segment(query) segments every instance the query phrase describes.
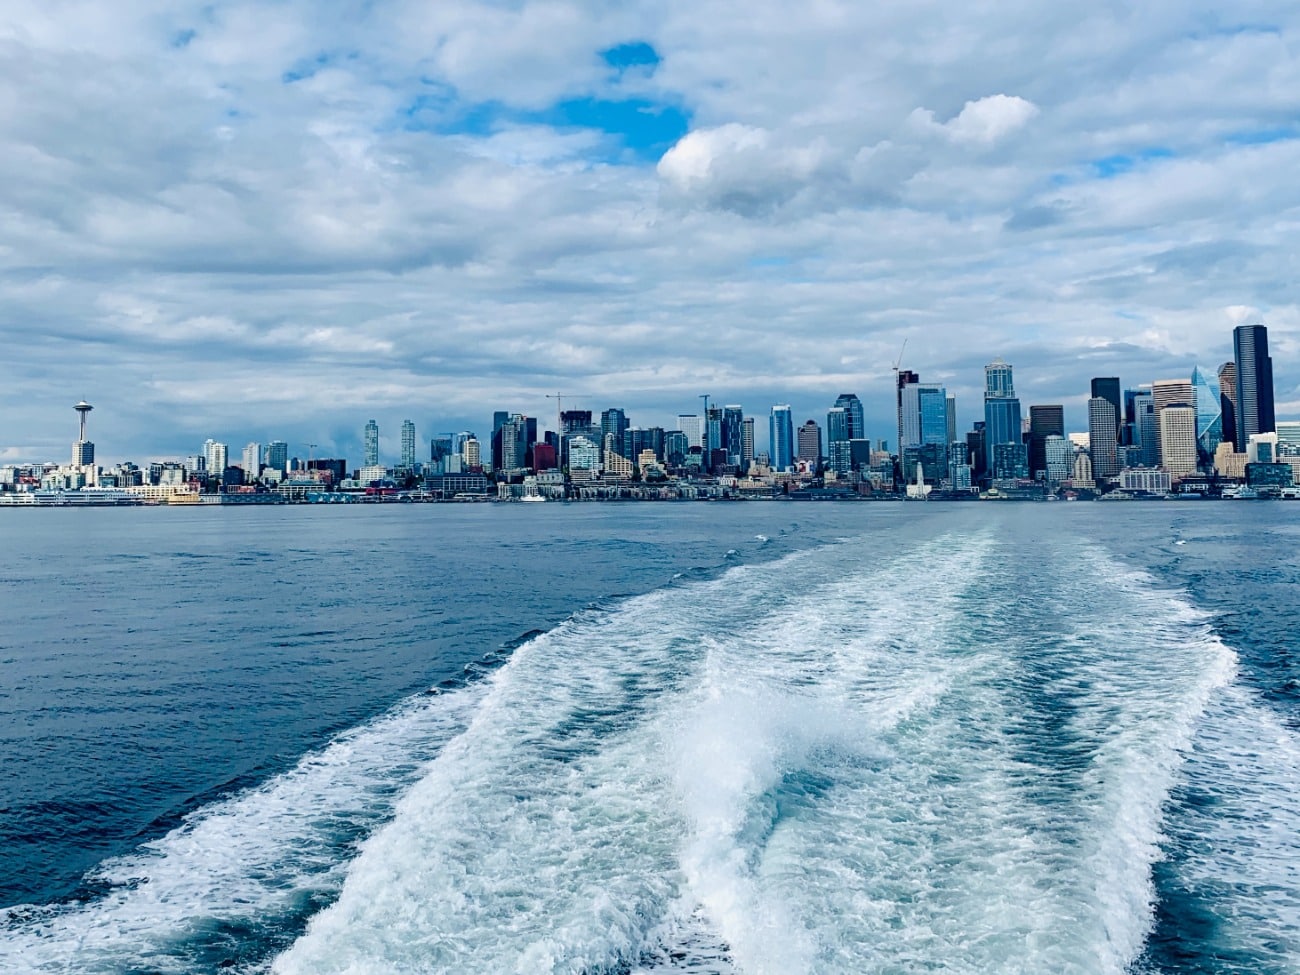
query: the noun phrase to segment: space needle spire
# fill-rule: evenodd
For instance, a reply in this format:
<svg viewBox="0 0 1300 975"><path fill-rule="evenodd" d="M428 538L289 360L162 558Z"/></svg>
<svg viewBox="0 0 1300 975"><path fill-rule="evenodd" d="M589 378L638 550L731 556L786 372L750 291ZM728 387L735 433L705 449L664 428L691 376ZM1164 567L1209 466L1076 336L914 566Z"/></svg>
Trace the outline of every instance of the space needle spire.
<svg viewBox="0 0 1300 975"><path fill-rule="evenodd" d="M86 426L87 414L94 408L83 400L73 407L79 415L80 425L80 435L78 440L73 446L73 465L87 472L88 481L95 483L95 455L94 444L86 438Z"/></svg>
<svg viewBox="0 0 1300 975"><path fill-rule="evenodd" d="M86 439L86 426L87 414L95 408L83 400L73 408L78 412L80 420L80 433L79 440L84 442Z"/></svg>

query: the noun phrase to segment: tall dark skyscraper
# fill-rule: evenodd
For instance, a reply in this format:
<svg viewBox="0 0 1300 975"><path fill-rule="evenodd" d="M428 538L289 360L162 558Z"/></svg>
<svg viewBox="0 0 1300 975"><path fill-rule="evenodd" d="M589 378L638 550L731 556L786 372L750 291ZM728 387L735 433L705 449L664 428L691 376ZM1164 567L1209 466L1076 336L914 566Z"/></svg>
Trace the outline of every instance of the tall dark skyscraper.
<svg viewBox="0 0 1300 975"><path fill-rule="evenodd" d="M862 404L856 394L846 393L838 396L833 406L845 409L847 415L848 433L848 440L865 439L864 424L864 412Z"/></svg>
<svg viewBox="0 0 1300 975"><path fill-rule="evenodd" d="M722 431L722 441L721 445L726 452L728 464L740 466L743 449L743 408L739 405L726 405L723 410Z"/></svg>
<svg viewBox="0 0 1300 975"><path fill-rule="evenodd" d="M592 410L567 410L560 413L561 435L578 434L587 435L592 433Z"/></svg>
<svg viewBox="0 0 1300 975"><path fill-rule="evenodd" d="M1120 381L1119 377L1099 377L1091 379L1091 397L1096 398L1101 398L1106 400L1113 406L1116 419L1116 443L1121 442L1121 434L1124 417Z"/></svg>
<svg viewBox="0 0 1300 975"><path fill-rule="evenodd" d="M972 466L972 480L982 479L987 473L985 426L984 421L976 421L972 430L966 434L967 453L971 460Z"/></svg>
<svg viewBox="0 0 1300 975"><path fill-rule="evenodd" d="M1065 436L1063 406L1055 404L1049 405L1031 405L1029 409L1030 419L1029 464L1030 475L1036 477L1038 472L1047 470L1045 444L1047 437L1051 435Z"/></svg>
<svg viewBox="0 0 1300 975"><path fill-rule="evenodd" d="M600 441L603 447L608 436L613 434L614 438L613 442L615 451L625 457L630 457L630 444L625 443L625 438L630 425L625 412L622 408L610 408L601 413L601 424Z"/></svg>
<svg viewBox="0 0 1300 975"><path fill-rule="evenodd" d="M1268 352L1267 331L1265 325L1242 325L1234 329L1234 353L1236 372L1236 450L1244 451L1250 435L1276 431L1272 363Z"/></svg>

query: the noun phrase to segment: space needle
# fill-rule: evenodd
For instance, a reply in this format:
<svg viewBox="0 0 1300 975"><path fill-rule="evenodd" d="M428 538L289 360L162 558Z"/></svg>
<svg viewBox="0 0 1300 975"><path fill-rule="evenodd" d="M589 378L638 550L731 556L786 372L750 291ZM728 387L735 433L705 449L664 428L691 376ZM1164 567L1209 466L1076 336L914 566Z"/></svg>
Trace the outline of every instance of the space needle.
<svg viewBox="0 0 1300 975"><path fill-rule="evenodd" d="M86 427L87 415L94 407L83 400L73 407L78 412L80 420L80 436L73 449L73 466L84 468L94 466L94 444L86 439Z"/></svg>
<svg viewBox="0 0 1300 975"><path fill-rule="evenodd" d="M93 410L93 406L82 400L73 408L79 413L80 421L80 434L79 441L86 441L86 424L87 414Z"/></svg>

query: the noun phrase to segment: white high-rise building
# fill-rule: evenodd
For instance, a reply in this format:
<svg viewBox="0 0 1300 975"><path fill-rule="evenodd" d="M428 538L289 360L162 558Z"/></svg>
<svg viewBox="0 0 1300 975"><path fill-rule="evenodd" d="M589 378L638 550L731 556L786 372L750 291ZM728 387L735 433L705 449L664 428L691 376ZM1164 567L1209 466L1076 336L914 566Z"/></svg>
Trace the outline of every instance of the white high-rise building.
<svg viewBox="0 0 1300 975"><path fill-rule="evenodd" d="M481 451L480 443L476 437L470 436L463 441L462 448L462 456L465 468L476 468L482 466Z"/></svg>
<svg viewBox="0 0 1300 975"><path fill-rule="evenodd" d="M570 470L599 471L601 462L601 455L600 446L584 436L578 435L569 436L568 445Z"/></svg>
<svg viewBox="0 0 1300 975"><path fill-rule="evenodd" d="M209 439L204 444L205 469L209 475L220 477L228 465L228 445Z"/></svg>
<svg viewBox="0 0 1300 975"><path fill-rule="evenodd" d="M1070 478L1075 448L1069 440L1062 436L1052 434L1045 437L1044 444L1044 450L1047 481L1058 483Z"/></svg>
<svg viewBox="0 0 1300 975"><path fill-rule="evenodd" d="M1160 414L1162 410L1171 405L1185 405L1195 407L1195 396L1190 378L1180 379L1157 380L1152 385L1153 408L1156 422L1155 427L1157 451L1161 451L1161 435ZM1161 452L1162 462L1163 467L1163 453Z"/></svg>
<svg viewBox="0 0 1300 975"><path fill-rule="evenodd" d="M1294 449L1300 449L1300 422L1294 421L1279 421L1275 423L1278 443Z"/></svg>
<svg viewBox="0 0 1300 975"><path fill-rule="evenodd" d="M247 444L243 451L242 466L244 473L244 483L249 484L254 483L260 474L261 458L261 445L255 442Z"/></svg>
<svg viewBox="0 0 1300 975"><path fill-rule="evenodd" d="M1170 404L1159 411L1159 430L1161 466L1175 478L1197 471L1196 408L1190 404Z"/></svg>

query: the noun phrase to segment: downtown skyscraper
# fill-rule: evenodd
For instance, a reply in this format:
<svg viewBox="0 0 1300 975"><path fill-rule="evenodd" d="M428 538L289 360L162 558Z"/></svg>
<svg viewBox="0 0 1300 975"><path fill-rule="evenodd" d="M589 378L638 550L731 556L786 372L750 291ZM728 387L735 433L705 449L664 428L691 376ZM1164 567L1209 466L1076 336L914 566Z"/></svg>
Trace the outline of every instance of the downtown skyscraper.
<svg viewBox="0 0 1300 975"><path fill-rule="evenodd" d="M1122 429L1124 417L1121 395L1121 385L1119 377L1096 377L1091 380L1090 391L1091 397L1105 399L1113 408L1115 416L1115 429L1114 438L1117 445L1122 441Z"/></svg>
<svg viewBox="0 0 1300 975"><path fill-rule="evenodd" d="M377 421L371 418L366 424L364 430L364 449L363 456L364 466L368 467L377 466L379 462L379 431Z"/></svg>
<svg viewBox="0 0 1300 975"><path fill-rule="evenodd" d="M1089 450L1094 476L1097 480L1113 477L1119 472L1120 466L1118 462L1118 427L1116 407L1109 397L1094 394L1088 401L1089 433Z"/></svg>
<svg viewBox="0 0 1300 975"><path fill-rule="evenodd" d="M864 438L864 413L862 404L856 394L845 393L838 396L827 417L827 437L828 459L830 468L838 474L846 474L852 467L851 441Z"/></svg>
<svg viewBox="0 0 1300 975"><path fill-rule="evenodd" d="M1268 350L1267 329L1263 324L1238 326L1234 331L1234 350L1236 389L1236 450L1244 451L1251 435L1276 431L1272 362Z"/></svg>
<svg viewBox="0 0 1300 975"><path fill-rule="evenodd" d="M770 420L770 458L773 469L779 471L787 470L793 465L795 453L794 440L794 432L791 407L787 403L772 406Z"/></svg>
<svg viewBox="0 0 1300 975"><path fill-rule="evenodd" d="M1222 421L1222 398L1217 373L1200 366L1192 368L1191 379L1197 422L1197 448L1200 461L1206 464L1212 463L1216 448L1223 438Z"/></svg>
<svg viewBox="0 0 1300 975"><path fill-rule="evenodd" d="M987 468L994 479L1004 479L1015 476L1016 469L1029 470L1023 444L1020 401L1015 397L1012 366L999 358L985 367L986 388L984 395L985 416L984 443Z"/></svg>
<svg viewBox="0 0 1300 975"><path fill-rule="evenodd" d="M899 390L899 449L922 445L947 445L950 441L949 433L948 400L946 389L941 385L909 382Z"/></svg>
<svg viewBox="0 0 1300 975"><path fill-rule="evenodd" d="M414 422L408 419L403 421L401 429L401 466L409 470L415 469L416 461L416 432Z"/></svg>
<svg viewBox="0 0 1300 975"><path fill-rule="evenodd" d="M797 434L798 449L797 454L798 459L815 465L822 458L822 430L814 420L810 419L799 427Z"/></svg>
<svg viewBox="0 0 1300 975"><path fill-rule="evenodd" d="M1039 472L1046 472L1048 468L1046 448L1046 441L1049 436L1065 437L1064 406L1059 404L1030 405L1030 434L1028 456L1030 476L1037 477Z"/></svg>
<svg viewBox="0 0 1300 975"><path fill-rule="evenodd" d="M1228 361L1219 366L1218 377L1220 392L1221 424L1222 439L1233 445L1234 452L1239 449L1236 445L1237 432L1236 419L1236 361Z"/></svg>

